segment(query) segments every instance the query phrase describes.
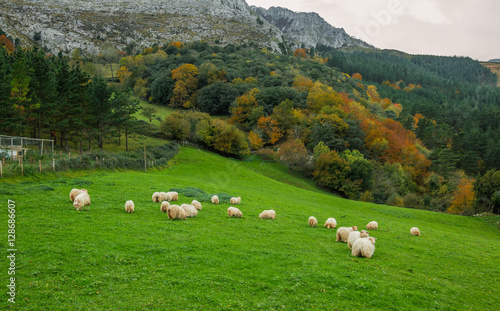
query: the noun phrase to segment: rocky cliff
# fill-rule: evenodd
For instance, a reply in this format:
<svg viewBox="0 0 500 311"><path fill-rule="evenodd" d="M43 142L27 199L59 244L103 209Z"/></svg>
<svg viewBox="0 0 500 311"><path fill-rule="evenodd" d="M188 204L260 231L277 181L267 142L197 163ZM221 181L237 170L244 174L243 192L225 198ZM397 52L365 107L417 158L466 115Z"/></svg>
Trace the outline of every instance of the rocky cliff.
<svg viewBox="0 0 500 311"><path fill-rule="evenodd" d="M55 53L61 50L66 53L79 48L86 54L94 54L107 49L123 50L127 45L134 45L139 48L175 41L185 42L203 40L222 44L251 42L277 50L282 38L281 32L275 27L263 20L251 11L245 0L103 0L99 1L79 0L22 0L4 1L0 0L0 26L7 34L21 39L23 43L30 45L36 43Z"/></svg>
<svg viewBox="0 0 500 311"><path fill-rule="evenodd" d="M294 12L285 8L277 7L271 7L267 10L263 8L252 6L251 9L257 13L270 23L274 25L283 32L287 40L291 41L297 48L303 45L308 48L315 47L319 44L337 48L355 45L368 48L374 48L365 42L348 35L343 28L336 28L328 23L316 13L312 13Z"/></svg>

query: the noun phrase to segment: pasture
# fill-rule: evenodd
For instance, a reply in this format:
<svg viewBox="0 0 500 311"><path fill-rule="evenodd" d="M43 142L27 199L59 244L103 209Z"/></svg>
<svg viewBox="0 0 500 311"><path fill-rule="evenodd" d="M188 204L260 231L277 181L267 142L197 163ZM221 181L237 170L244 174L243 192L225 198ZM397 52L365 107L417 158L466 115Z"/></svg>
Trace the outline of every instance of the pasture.
<svg viewBox="0 0 500 311"><path fill-rule="evenodd" d="M4 288L0 308L13 307L17 310L320 310L496 310L500 304L499 290L500 234L497 223L499 216L465 217L345 200L313 187L310 183L257 158L253 162L230 159L192 148L183 147L167 169L148 172L81 172L21 182L0 181L0 244L5 255L7 249L7 200L16 201L16 305L8 303ZM216 206L204 200L197 217L181 221L171 221L151 199L152 192L187 187L201 189L208 195L216 193L242 197L242 203L237 206L244 214L241 219L227 217L228 199ZM361 231L372 220L377 220L380 228L369 235L377 238L375 253L371 259L352 257L346 244L335 242L335 231L322 228L328 217L335 217L339 227L357 225ZM86 188L91 198L90 211L76 211L69 198L71 188ZM278 214L276 220L262 220L257 217L264 209L274 209ZM1 261L2 284L8 284L8 260L4 254ZM179 193L179 204L204 199ZM126 213L123 206L128 199L135 202L135 214ZM318 218L318 228L308 227L309 215ZM412 226L418 227L423 235L416 237L408 234Z"/></svg>

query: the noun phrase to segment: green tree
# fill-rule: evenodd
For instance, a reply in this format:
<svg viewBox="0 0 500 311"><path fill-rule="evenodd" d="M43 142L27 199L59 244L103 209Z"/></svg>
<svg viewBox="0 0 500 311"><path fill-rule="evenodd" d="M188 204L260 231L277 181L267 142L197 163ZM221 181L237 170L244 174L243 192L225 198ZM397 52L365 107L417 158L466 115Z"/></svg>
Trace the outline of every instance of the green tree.
<svg viewBox="0 0 500 311"><path fill-rule="evenodd" d="M157 110L153 107L143 107L141 111L141 115L145 117L149 120L150 123L152 123L152 120L157 117Z"/></svg>
<svg viewBox="0 0 500 311"><path fill-rule="evenodd" d="M125 131L125 135L126 149L128 152L128 138L130 130L131 122L135 120L134 114L139 110L140 105L139 101L131 98L130 94L122 92L114 92L111 96L112 105L114 114L115 125L119 128L123 127Z"/></svg>
<svg viewBox="0 0 500 311"><path fill-rule="evenodd" d="M314 178L320 186L326 187L332 189L340 190L342 186L344 181L347 177L350 171L349 163L343 158L335 151L331 151L330 153L326 153L322 154L316 162L316 168L313 173Z"/></svg>

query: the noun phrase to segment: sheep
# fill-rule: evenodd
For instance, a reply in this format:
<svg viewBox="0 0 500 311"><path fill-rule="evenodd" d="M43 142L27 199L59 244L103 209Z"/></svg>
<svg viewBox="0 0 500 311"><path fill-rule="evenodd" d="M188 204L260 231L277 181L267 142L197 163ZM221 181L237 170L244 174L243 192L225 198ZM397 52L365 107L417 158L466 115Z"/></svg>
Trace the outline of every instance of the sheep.
<svg viewBox="0 0 500 311"><path fill-rule="evenodd" d="M178 199L178 193L174 191L170 192L167 192L168 197L169 195L170 200L167 201L177 201Z"/></svg>
<svg viewBox="0 0 500 311"><path fill-rule="evenodd" d="M170 205L168 201L162 201L160 210L162 211L160 212L167 212L168 210L168 208Z"/></svg>
<svg viewBox="0 0 500 311"><path fill-rule="evenodd" d="M91 202L90 197L87 192L83 192L76 196L76 197L73 203L74 206L78 211L83 209L84 206L88 206L87 209L88 211Z"/></svg>
<svg viewBox="0 0 500 311"><path fill-rule="evenodd" d="M347 242L349 233L357 230L357 227L355 226L351 227L339 227L336 233L336 241L344 242L345 243Z"/></svg>
<svg viewBox="0 0 500 311"><path fill-rule="evenodd" d="M412 229L411 227L410 234L416 236L420 236L420 232L418 228L417 227L413 227Z"/></svg>
<svg viewBox="0 0 500 311"><path fill-rule="evenodd" d="M152 200L154 203L158 203L161 202L161 192L154 192L152 196Z"/></svg>
<svg viewBox="0 0 500 311"><path fill-rule="evenodd" d="M372 237L367 237L369 238L360 238L356 240L352 246L352 256L371 258L374 252L375 248L375 242L376 238Z"/></svg>
<svg viewBox="0 0 500 311"><path fill-rule="evenodd" d="M326 222L325 223L324 227L328 229L331 229L336 227L337 223L335 219L333 218L328 218Z"/></svg>
<svg viewBox="0 0 500 311"><path fill-rule="evenodd" d="M241 197L235 198L237 197L232 197L230 200L230 204L240 204L241 202Z"/></svg>
<svg viewBox="0 0 500 311"><path fill-rule="evenodd" d="M195 206L195 207L197 210L201 210L202 208L202 206L200 202L196 200L193 200L191 203L191 205Z"/></svg>
<svg viewBox="0 0 500 311"><path fill-rule="evenodd" d="M227 210L228 214L228 218L229 217L241 218L242 217L242 213L238 208L234 207L230 207Z"/></svg>
<svg viewBox="0 0 500 311"><path fill-rule="evenodd" d="M160 202L167 201L171 201L170 196L168 193L164 192L159 192L159 197L157 202L159 203Z"/></svg>
<svg viewBox="0 0 500 311"><path fill-rule="evenodd" d="M259 218L264 219L273 219L273 221L276 217L276 212L273 210L264 210L260 215L259 213Z"/></svg>
<svg viewBox="0 0 500 311"><path fill-rule="evenodd" d="M377 221L372 221L370 222L366 225L366 228L369 230L376 230L378 229L378 225Z"/></svg>
<svg viewBox="0 0 500 311"><path fill-rule="evenodd" d="M134 204L132 200L130 200L125 203L125 211L128 213L133 213L135 209L135 208Z"/></svg>
<svg viewBox="0 0 500 311"><path fill-rule="evenodd" d="M211 202L214 204L219 204L219 199L217 195L215 195L211 198Z"/></svg>
<svg viewBox="0 0 500 311"><path fill-rule="evenodd" d="M80 189L82 190L78 189L74 188L75 189L72 189L69 196L70 196L70 199L73 203L75 199L80 193L84 192L88 192L87 191L86 189Z"/></svg>
<svg viewBox="0 0 500 311"><path fill-rule="evenodd" d="M348 238L347 244L350 249L352 249L352 246L355 241L360 238L365 238L369 237L369 232L365 231L367 230L362 230L360 231L353 231L349 233Z"/></svg>
<svg viewBox="0 0 500 311"><path fill-rule="evenodd" d="M187 215L184 209L178 205L170 205L168 208L167 213L170 220L177 219L185 220L187 217Z"/></svg>
<svg viewBox="0 0 500 311"><path fill-rule="evenodd" d="M314 216L310 216L308 220L309 226L314 227L316 227L318 222L316 218Z"/></svg>
<svg viewBox="0 0 500 311"><path fill-rule="evenodd" d="M198 212L198 211L193 205L187 204L182 204L181 207L182 208L184 209L186 213L186 217L193 217L197 216Z"/></svg>

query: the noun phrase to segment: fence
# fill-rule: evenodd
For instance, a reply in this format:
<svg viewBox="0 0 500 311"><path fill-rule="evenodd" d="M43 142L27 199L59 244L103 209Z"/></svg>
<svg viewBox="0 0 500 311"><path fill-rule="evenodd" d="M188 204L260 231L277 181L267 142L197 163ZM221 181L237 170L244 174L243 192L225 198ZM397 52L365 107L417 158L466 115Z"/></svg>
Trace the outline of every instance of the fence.
<svg viewBox="0 0 500 311"><path fill-rule="evenodd" d="M147 170L151 168L165 166L172 157L177 153L179 146L175 143L170 143L163 146L145 148L134 152L113 153L99 152L89 152L81 154L62 153L40 154L37 152L29 152L24 156L20 157L15 161L7 161L4 156L0 161L0 178L22 176L28 176L45 172L51 172L71 170L114 169L120 169Z"/></svg>

